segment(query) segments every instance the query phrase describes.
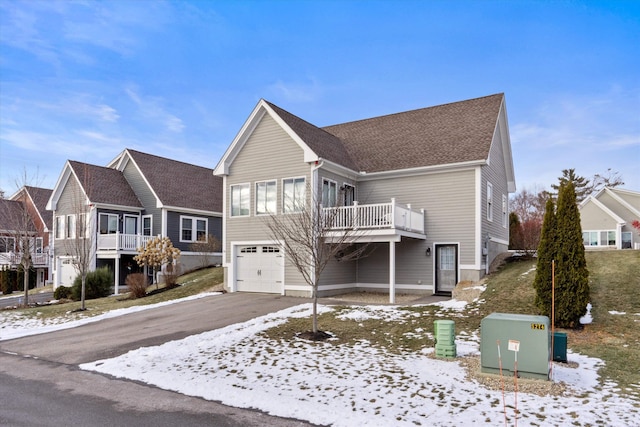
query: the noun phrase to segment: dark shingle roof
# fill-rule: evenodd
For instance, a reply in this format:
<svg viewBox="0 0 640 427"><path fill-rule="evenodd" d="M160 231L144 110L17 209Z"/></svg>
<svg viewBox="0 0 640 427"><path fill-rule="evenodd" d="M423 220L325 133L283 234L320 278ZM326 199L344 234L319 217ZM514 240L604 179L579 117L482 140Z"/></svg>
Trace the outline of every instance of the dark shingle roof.
<svg viewBox="0 0 640 427"><path fill-rule="evenodd" d="M141 203L127 182L122 172L115 169L108 168L70 160L69 163L79 180L90 201L96 204L111 204L120 206L137 207L143 207Z"/></svg>
<svg viewBox="0 0 640 427"><path fill-rule="evenodd" d="M356 160L358 171L376 172L464 162L487 159L504 94L498 94L490 96L410 111L321 128L334 135L342 141L351 158Z"/></svg>
<svg viewBox="0 0 640 427"><path fill-rule="evenodd" d="M0 230L11 232L18 232L31 231L35 229L33 222L28 218L27 230L24 230L25 226L24 216L25 212L23 202L16 200L0 199Z"/></svg>
<svg viewBox="0 0 640 427"><path fill-rule="evenodd" d="M52 229L53 219L53 212L46 210L46 206L48 201L53 191L54 190L37 187L25 186L26 191L28 192L32 199L35 206L42 218L46 225L48 229Z"/></svg>
<svg viewBox="0 0 640 427"><path fill-rule="evenodd" d="M341 140L337 137L326 131L311 124L306 121L271 103L265 101L310 148L320 157L325 159L352 169L357 171L357 164L353 160Z"/></svg>
<svg viewBox="0 0 640 427"><path fill-rule="evenodd" d="M127 151L158 197L163 205L183 208L217 212L222 212L222 178L213 175L213 170L207 168L127 149Z"/></svg>

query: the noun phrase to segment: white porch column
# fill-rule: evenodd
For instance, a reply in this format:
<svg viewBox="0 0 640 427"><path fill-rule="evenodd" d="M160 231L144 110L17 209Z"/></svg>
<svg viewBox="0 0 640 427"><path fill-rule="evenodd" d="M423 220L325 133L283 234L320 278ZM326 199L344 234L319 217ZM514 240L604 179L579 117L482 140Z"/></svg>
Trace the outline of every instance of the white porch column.
<svg viewBox="0 0 640 427"><path fill-rule="evenodd" d="M389 299L391 304L395 304L395 246L395 242L390 240L389 245L389 279L390 283L389 290Z"/></svg>
<svg viewBox="0 0 640 427"><path fill-rule="evenodd" d="M120 257L116 258L114 263L115 265L115 277L114 281L115 285L114 284L115 295L119 295L119 282L120 262Z"/></svg>

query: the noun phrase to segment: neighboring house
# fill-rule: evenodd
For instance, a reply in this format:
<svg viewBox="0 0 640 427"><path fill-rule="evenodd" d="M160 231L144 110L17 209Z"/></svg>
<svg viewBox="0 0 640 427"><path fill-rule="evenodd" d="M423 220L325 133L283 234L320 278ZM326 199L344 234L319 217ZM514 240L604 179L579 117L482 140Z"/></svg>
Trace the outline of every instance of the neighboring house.
<svg viewBox="0 0 640 427"><path fill-rule="evenodd" d="M640 249L640 231L632 227L633 220L640 220L640 192L616 188L606 187L594 194L588 197L580 203L579 207L584 244L587 249L605 248L616 249Z"/></svg>
<svg viewBox="0 0 640 427"><path fill-rule="evenodd" d="M154 236L169 237L175 247L182 251L180 262L182 272L221 263L221 249L213 250L209 244L205 253L195 246L212 238L222 241L222 182L210 169L126 149L105 167L72 161L66 163L47 206L54 214L55 287L62 285L70 286L77 274L73 264L78 258L78 249L89 243L91 250L91 269L107 266L114 272L118 285L123 286L128 273L141 271L134 259L138 249Z"/></svg>
<svg viewBox="0 0 640 427"><path fill-rule="evenodd" d="M21 261L22 255L19 242L21 236L29 236L29 248L31 255L31 264L36 273L36 287L43 287L49 279L50 269L49 244L52 224L52 214L46 210L46 204L53 190L30 186L24 186L8 199L0 199L0 266L7 268L16 268Z"/></svg>
<svg viewBox="0 0 640 427"><path fill-rule="evenodd" d="M286 260L277 242L269 238L264 216L286 214L293 210L290 200L304 194L305 186L318 194L326 208L353 210L346 218L361 218L359 237L353 243L371 242L372 255L352 262L331 262L320 277L319 296L357 290L389 290L393 302L394 289L403 292L449 294L459 281L477 281L485 275L492 260L508 248L508 195L516 190L504 94L497 95L320 128L264 100L260 100L216 167L215 174L224 178L224 234L223 255L226 287L231 291L270 292L289 295L309 296L311 291L295 268ZM365 220L365 213L374 210L379 213Z"/></svg>

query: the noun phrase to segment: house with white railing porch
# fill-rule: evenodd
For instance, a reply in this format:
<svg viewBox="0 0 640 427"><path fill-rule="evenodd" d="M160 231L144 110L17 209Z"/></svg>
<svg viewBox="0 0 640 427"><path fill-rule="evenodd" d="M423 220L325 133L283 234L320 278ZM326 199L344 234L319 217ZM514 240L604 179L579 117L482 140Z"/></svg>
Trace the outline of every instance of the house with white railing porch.
<svg viewBox="0 0 640 427"><path fill-rule="evenodd" d="M35 282L30 286L43 287L50 281L51 261L49 246L52 221L51 213L46 210L46 203L53 190L29 186L23 186L14 194L7 199L0 199L0 268L13 270L23 263L23 253L28 251L30 268L35 272Z"/></svg>
<svg viewBox="0 0 640 427"><path fill-rule="evenodd" d="M450 295L457 282L478 280L486 274L493 259L508 247L508 195L516 190L504 94L489 96L334 125L319 127L265 100L259 101L215 168L215 174L223 178L224 198L223 265L225 269L225 285L230 292L266 292L297 296L311 296L311 290L299 271L288 259L281 242L275 241L265 225L269 217L275 215L295 215L298 207L318 203L327 237L355 246L369 245L368 256L349 261L332 260L321 273L317 292L321 296L357 291L389 292L389 302L395 302L395 292Z"/></svg>
<svg viewBox="0 0 640 427"><path fill-rule="evenodd" d="M155 236L168 237L181 252L179 270L183 272L221 263L221 253L208 245L206 251L193 249L212 239L222 241L221 212L221 180L209 169L125 148L115 159L105 166L100 166L68 160L48 202L48 208L54 212L54 286L71 286L77 274L74 264L79 258L82 246L90 248L91 269L105 267L112 271L114 279L114 292L118 294L129 273L142 272L148 274L150 283L153 279L151 271L139 266L133 257Z"/></svg>

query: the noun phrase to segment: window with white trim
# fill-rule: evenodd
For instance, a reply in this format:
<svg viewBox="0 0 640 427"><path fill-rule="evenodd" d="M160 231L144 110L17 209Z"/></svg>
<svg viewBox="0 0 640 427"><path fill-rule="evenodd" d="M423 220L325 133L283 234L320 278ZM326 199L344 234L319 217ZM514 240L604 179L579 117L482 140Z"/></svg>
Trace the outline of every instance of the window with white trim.
<svg viewBox="0 0 640 427"><path fill-rule="evenodd" d="M87 221L87 217L86 213L79 213L78 216L76 227L77 227L77 235L82 238L87 238L88 236L89 225Z"/></svg>
<svg viewBox="0 0 640 427"><path fill-rule="evenodd" d="M99 228L100 234L116 234L118 230L118 214L113 214L99 213Z"/></svg>
<svg viewBox="0 0 640 427"><path fill-rule="evenodd" d="M493 220L493 187L491 183L487 183L487 189L486 196L487 198L486 202L487 216L487 220L492 222Z"/></svg>
<svg viewBox="0 0 640 427"><path fill-rule="evenodd" d="M208 221L204 218L181 216L180 221L181 226L180 233L180 242L206 242L208 233Z"/></svg>
<svg viewBox="0 0 640 427"><path fill-rule="evenodd" d="M0 252L3 253L15 252L15 238L11 237L6 237L6 236L0 238Z"/></svg>
<svg viewBox="0 0 640 427"><path fill-rule="evenodd" d="M306 203L306 184L304 177L294 178L283 179L283 213L299 212L305 209L304 208Z"/></svg>
<svg viewBox="0 0 640 427"><path fill-rule="evenodd" d="M322 203L323 207L335 207L337 204L337 183L334 181L324 178L323 177L322 188Z"/></svg>
<svg viewBox="0 0 640 427"><path fill-rule="evenodd" d="M341 189L343 194L343 206L353 206L353 205L355 201L355 187L352 185L346 183L344 183Z"/></svg>
<svg viewBox="0 0 640 427"><path fill-rule="evenodd" d="M503 194L502 197L502 226L507 229L508 223L508 201L507 196Z"/></svg>
<svg viewBox="0 0 640 427"><path fill-rule="evenodd" d="M142 217L142 235L145 236L151 236L152 234L152 215L146 215Z"/></svg>
<svg viewBox="0 0 640 427"><path fill-rule="evenodd" d="M55 220L54 231L54 235L56 239L63 239L64 237L64 216L62 215L60 216L56 216Z"/></svg>
<svg viewBox="0 0 640 427"><path fill-rule="evenodd" d="M239 184L237 185L231 185L231 209L230 216L249 216L250 210L250 184Z"/></svg>
<svg viewBox="0 0 640 427"><path fill-rule="evenodd" d="M35 244L34 249L35 253L39 254L43 253L43 237L36 237L35 240Z"/></svg>
<svg viewBox="0 0 640 427"><path fill-rule="evenodd" d="M583 237L583 242L585 246L597 247L612 246L616 246L616 234L615 230L601 230L599 231L586 231L582 233Z"/></svg>
<svg viewBox="0 0 640 427"><path fill-rule="evenodd" d="M256 215L275 214L277 207L277 197L276 180L268 181L256 182L255 196L256 198Z"/></svg>
<svg viewBox="0 0 640 427"><path fill-rule="evenodd" d="M75 215L67 215L66 218L66 232L65 237L69 239L75 238L76 236L76 219Z"/></svg>

